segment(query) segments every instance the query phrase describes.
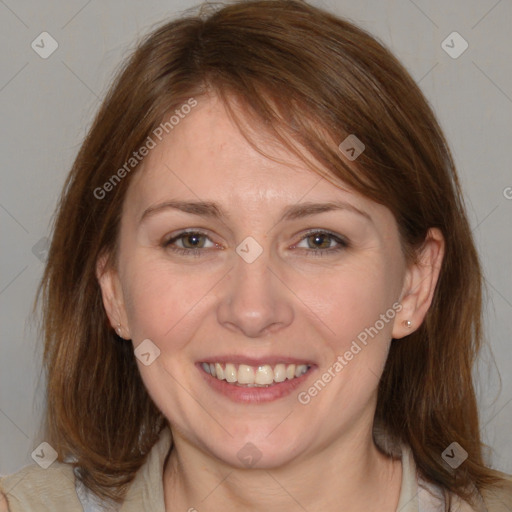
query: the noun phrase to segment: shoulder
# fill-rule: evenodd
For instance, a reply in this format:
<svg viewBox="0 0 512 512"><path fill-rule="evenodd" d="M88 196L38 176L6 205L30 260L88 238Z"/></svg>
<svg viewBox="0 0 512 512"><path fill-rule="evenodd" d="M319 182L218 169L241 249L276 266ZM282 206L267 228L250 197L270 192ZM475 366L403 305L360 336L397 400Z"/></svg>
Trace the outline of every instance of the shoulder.
<svg viewBox="0 0 512 512"><path fill-rule="evenodd" d="M500 472L501 481L489 487L482 488L475 494L471 504L454 494L451 494L453 509L458 512L512 512L512 476Z"/></svg>
<svg viewBox="0 0 512 512"><path fill-rule="evenodd" d="M55 461L50 467L44 469L36 464L31 464L10 475L0 477L0 495L4 495L3 501L8 503L3 503L0 497L0 512L8 511L13 512L30 512L34 511L43 512L75 512L83 512L78 498L75 485L75 477L72 465Z"/></svg>
<svg viewBox="0 0 512 512"><path fill-rule="evenodd" d="M512 475L500 473L502 480L493 486L481 490L481 496L489 512L510 512L512 509Z"/></svg>

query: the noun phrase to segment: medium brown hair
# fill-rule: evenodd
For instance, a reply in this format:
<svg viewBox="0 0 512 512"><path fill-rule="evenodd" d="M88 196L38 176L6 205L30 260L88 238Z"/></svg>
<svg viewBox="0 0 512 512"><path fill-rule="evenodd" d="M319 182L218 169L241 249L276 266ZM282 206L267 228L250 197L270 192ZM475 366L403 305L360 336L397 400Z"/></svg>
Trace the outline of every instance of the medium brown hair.
<svg viewBox="0 0 512 512"><path fill-rule="evenodd" d="M118 74L97 115L68 176L58 208L51 247L40 290L45 338L44 365L47 375L47 407L44 425L46 440L57 450L60 462L71 456L80 472L80 479L98 496L120 501L167 421L150 398L141 379L131 343L120 339L109 325L95 271L99 256L108 254L114 266L123 200L131 179L140 166L125 174L101 200L93 191L103 187L174 109L211 91L220 96L236 120L230 101L237 98L253 120L293 151L301 147L325 168L315 171L344 182L363 195L389 208L396 218L405 254L411 259L424 240L429 228L438 227L446 239L445 255L432 304L423 324L405 339L393 342L379 387L375 419L396 438L410 445L422 477L466 498L470 489L490 486L499 476L483 463L476 399L472 382L472 367L481 344L481 269L469 227L454 163L441 129L419 87L392 54L372 36L343 19L301 1L239 1L165 23L144 39ZM354 165L344 159L337 145L353 133L367 146ZM453 470L440 458L443 451L456 440L470 455L457 470Z"/></svg>

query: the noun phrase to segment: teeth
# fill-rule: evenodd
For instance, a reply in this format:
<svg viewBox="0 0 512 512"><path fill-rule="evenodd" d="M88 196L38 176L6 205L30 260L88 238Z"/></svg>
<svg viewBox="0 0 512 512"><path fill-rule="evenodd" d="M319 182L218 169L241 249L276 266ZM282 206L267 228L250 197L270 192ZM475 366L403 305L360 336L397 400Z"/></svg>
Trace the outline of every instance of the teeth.
<svg viewBox="0 0 512 512"><path fill-rule="evenodd" d="M224 375L227 382L232 383L238 382L237 381L238 375L237 370L234 364L229 363L225 365Z"/></svg>
<svg viewBox="0 0 512 512"><path fill-rule="evenodd" d="M304 366L305 365L298 365L295 370L295 377L299 377L305 373ZM307 371L307 368L306 369Z"/></svg>
<svg viewBox="0 0 512 512"><path fill-rule="evenodd" d="M241 384L254 384L255 382L255 373L254 369L250 366L241 364L240 366L239 364L238 375L238 383Z"/></svg>
<svg viewBox="0 0 512 512"><path fill-rule="evenodd" d="M216 377L221 380L224 380L224 372L221 365L219 363L215 363L215 365Z"/></svg>
<svg viewBox="0 0 512 512"><path fill-rule="evenodd" d="M275 366L274 371L274 381L278 383L286 380L286 366L283 364L279 364Z"/></svg>
<svg viewBox="0 0 512 512"><path fill-rule="evenodd" d="M202 367L205 372L220 380L226 380L227 382L250 387L266 387L275 383L279 383L299 377L305 374L310 367L307 365L298 365L292 364L286 365L282 363L278 364L273 368L267 364L254 367L244 364L237 365L230 363L223 364L218 363L202 363Z"/></svg>
<svg viewBox="0 0 512 512"><path fill-rule="evenodd" d="M259 366L256 372L254 380L255 384L265 385L272 384L274 377L274 373L270 365L262 365L264 366Z"/></svg>

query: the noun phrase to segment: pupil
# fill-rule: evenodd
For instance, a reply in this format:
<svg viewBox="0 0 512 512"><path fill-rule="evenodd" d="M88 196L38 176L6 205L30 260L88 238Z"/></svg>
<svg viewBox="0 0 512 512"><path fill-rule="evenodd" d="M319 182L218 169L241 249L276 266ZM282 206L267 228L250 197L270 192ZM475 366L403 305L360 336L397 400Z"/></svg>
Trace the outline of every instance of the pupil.
<svg viewBox="0 0 512 512"><path fill-rule="evenodd" d="M322 242L325 241L325 235L313 235L315 244L318 243L321 245L322 245Z"/></svg>
<svg viewBox="0 0 512 512"><path fill-rule="evenodd" d="M188 237L187 238L189 243L192 241L191 245L195 246L196 245L197 245L198 240L201 235L197 235L193 234L192 235L188 235Z"/></svg>

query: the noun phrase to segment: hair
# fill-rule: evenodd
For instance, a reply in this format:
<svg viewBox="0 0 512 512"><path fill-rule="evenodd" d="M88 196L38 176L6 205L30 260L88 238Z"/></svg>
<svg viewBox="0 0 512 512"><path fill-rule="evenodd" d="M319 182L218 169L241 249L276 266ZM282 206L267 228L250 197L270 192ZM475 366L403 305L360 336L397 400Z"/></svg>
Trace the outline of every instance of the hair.
<svg viewBox="0 0 512 512"><path fill-rule="evenodd" d="M109 265L115 265L121 214L126 191L141 162L112 182L114 176L175 109L210 92L220 97L249 142L233 104L241 105L249 125L261 125L272 137L303 158L313 170L329 179L342 180L356 191L390 209L396 219L406 261L413 261L430 228L439 228L446 239L445 253L432 304L422 325L403 340L392 343L379 387L375 419L395 438L409 444L422 477L469 501L473 488L483 489L499 481L499 473L484 465L476 399L472 379L473 364L482 343L482 276L453 159L442 131L428 103L411 76L383 44L348 21L299 0L255 0L216 5L162 24L144 38L119 70L78 153L64 187L55 218L49 256L38 294L42 307L45 342L43 360L47 381L47 405L44 420L45 437L58 452L60 461L72 460L82 482L98 496L120 503L167 421L153 402L140 377L131 343L119 338L108 322L96 273L97 258L107 254ZM469 453L467 459L455 472L442 461L441 453L455 440ZM347 162L337 146L352 133L366 146L356 162Z"/></svg>

